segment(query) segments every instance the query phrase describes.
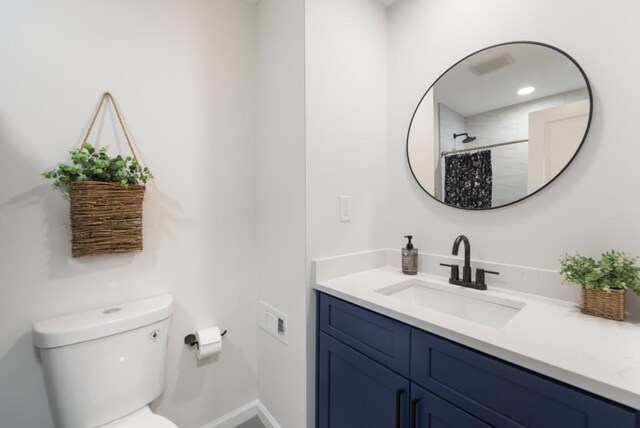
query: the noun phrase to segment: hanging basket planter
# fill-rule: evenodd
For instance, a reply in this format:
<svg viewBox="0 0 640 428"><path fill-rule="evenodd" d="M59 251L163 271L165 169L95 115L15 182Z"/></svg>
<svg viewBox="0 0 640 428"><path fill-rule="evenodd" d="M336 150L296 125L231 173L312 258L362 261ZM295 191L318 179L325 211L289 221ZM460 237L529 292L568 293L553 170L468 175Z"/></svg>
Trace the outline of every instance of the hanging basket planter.
<svg viewBox="0 0 640 428"><path fill-rule="evenodd" d="M117 105L110 93L104 93L83 139L82 148L72 151L72 164L60 164L58 169L44 173L45 177L55 179L55 186L66 186L70 203L71 247L73 257L139 252L143 250L143 204L146 181L153 177L148 169L140 165ZM110 99L132 155L125 157L119 156L112 158L107 155L107 148L96 149L86 142L106 99Z"/></svg>
<svg viewBox="0 0 640 428"><path fill-rule="evenodd" d="M72 256L79 257L92 255L137 252L142 251L143 247L142 229L143 223L143 202L145 186L141 185L130 185L124 189L119 183L113 183L87 181L68 184L68 189L70 204L71 236Z"/></svg>

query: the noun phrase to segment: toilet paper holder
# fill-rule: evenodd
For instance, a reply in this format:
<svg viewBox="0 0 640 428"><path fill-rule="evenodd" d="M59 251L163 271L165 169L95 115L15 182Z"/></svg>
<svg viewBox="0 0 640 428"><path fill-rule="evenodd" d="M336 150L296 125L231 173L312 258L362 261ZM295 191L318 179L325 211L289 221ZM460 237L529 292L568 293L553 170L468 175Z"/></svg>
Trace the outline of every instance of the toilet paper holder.
<svg viewBox="0 0 640 428"><path fill-rule="evenodd" d="M195 334L191 333L184 337L184 343L191 348L199 345ZM220 335L222 337L226 336L227 330L224 330Z"/></svg>

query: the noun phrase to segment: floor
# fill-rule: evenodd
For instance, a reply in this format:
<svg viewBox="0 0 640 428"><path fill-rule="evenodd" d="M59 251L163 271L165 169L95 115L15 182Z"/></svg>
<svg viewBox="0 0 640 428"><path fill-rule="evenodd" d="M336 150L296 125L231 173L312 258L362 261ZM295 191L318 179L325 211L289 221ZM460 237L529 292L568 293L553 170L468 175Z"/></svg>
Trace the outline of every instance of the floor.
<svg viewBox="0 0 640 428"><path fill-rule="evenodd" d="M256 416L242 424L235 428L265 428L265 427L257 416Z"/></svg>

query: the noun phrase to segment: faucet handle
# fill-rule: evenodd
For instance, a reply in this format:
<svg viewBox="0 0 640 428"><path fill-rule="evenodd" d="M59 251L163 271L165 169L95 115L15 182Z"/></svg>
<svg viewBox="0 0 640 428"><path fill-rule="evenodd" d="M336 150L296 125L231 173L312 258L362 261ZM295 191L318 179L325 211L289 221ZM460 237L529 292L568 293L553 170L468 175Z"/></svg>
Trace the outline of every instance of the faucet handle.
<svg viewBox="0 0 640 428"><path fill-rule="evenodd" d="M485 274L489 274L498 275L501 273L494 271L489 271L481 268L477 268L476 271L476 278L475 283L479 285L485 285L486 287L485 278Z"/></svg>
<svg viewBox="0 0 640 428"><path fill-rule="evenodd" d="M455 281L459 280L459 266L455 264L450 264L440 263L441 266L449 267L451 268L450 273L450 279L457 280Z"/></svg>

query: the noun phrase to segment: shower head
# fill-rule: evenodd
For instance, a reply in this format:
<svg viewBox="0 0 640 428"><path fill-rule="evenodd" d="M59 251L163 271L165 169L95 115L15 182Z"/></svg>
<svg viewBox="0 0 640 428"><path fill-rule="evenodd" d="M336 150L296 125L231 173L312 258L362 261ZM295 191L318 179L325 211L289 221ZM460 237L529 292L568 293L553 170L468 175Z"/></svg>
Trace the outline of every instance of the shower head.
<svg viewBox="0 0 640 428"><path fill-rule="evenodd" d="M454 132L453 138L454 136L454 140L459 137L463 136L467 136L466 137L462 142L463 143L469 143L474 141L475 139L476 141L476 137L472 137L467 134L469 133L465 133L455 134Z"/></svg>

